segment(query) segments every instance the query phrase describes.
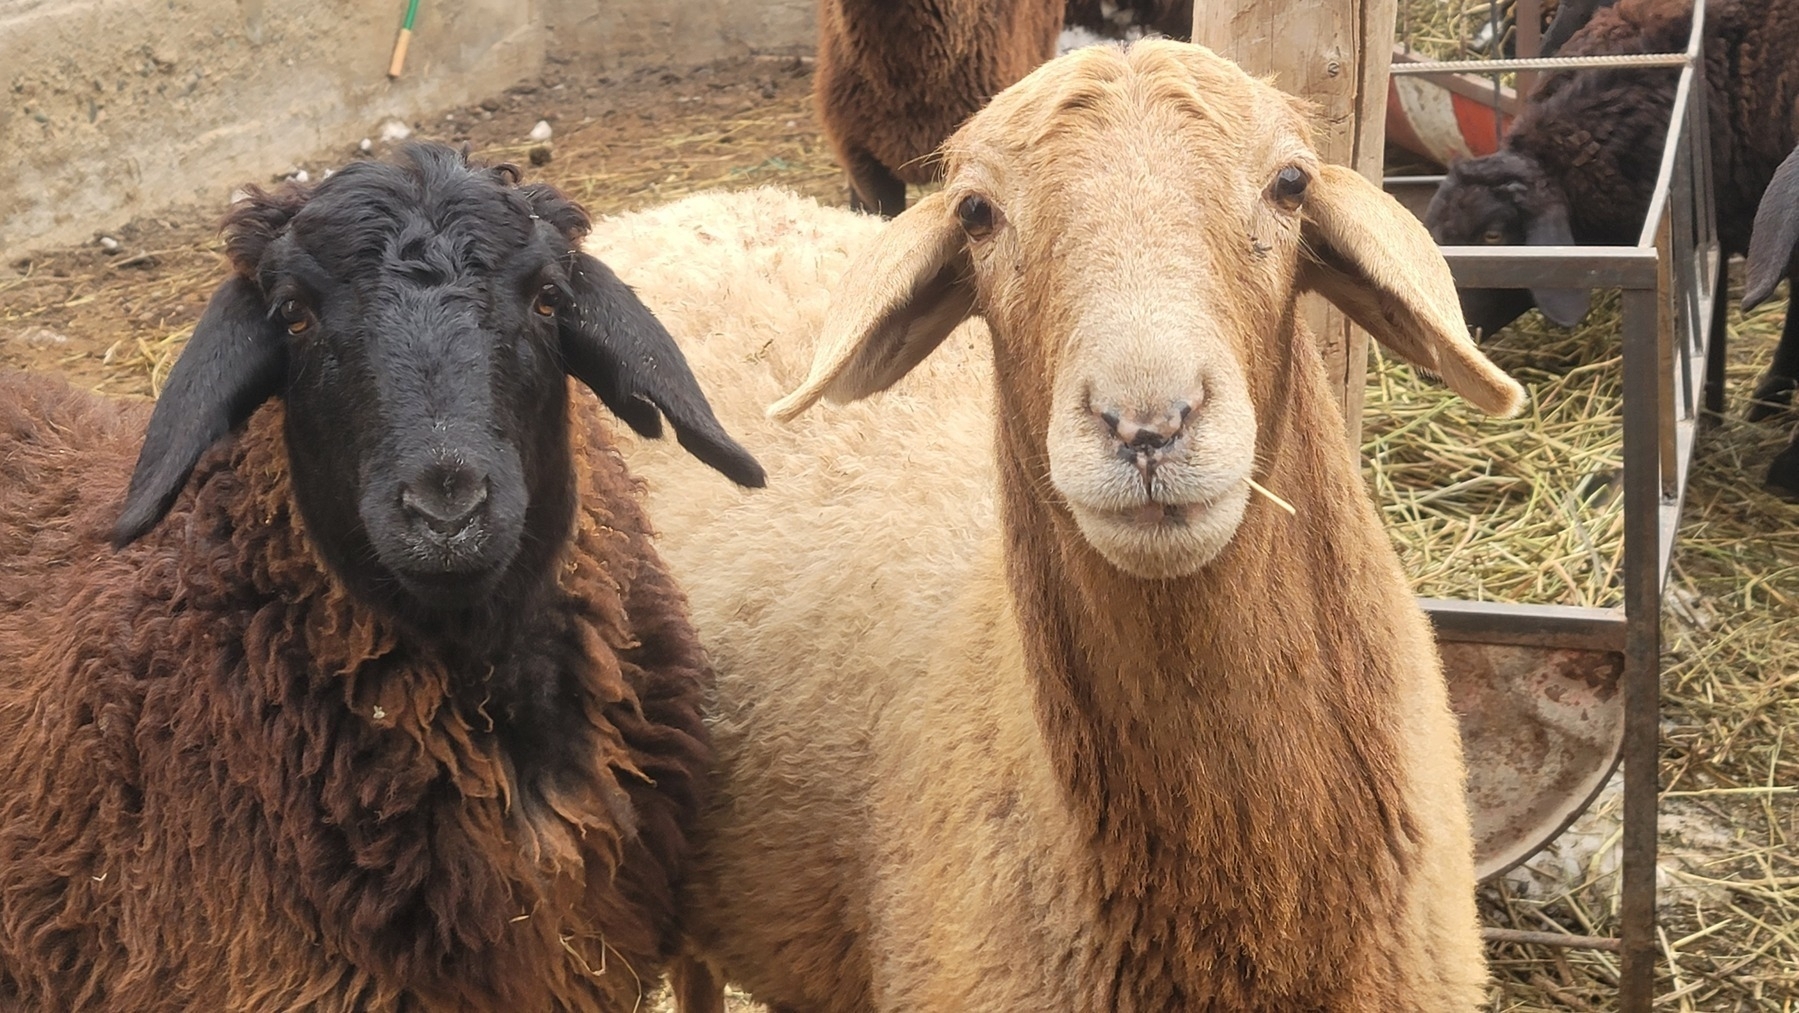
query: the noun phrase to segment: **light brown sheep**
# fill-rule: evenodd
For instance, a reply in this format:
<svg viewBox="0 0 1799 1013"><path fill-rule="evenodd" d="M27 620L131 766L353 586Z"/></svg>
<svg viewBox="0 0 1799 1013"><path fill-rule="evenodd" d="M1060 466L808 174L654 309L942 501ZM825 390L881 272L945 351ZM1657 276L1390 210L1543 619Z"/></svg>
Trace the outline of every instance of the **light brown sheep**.
<svg viewBox="0 0 1799 1013"><path fill-rule="evenodd" d="M820 0L814 95L823 128L849 178L852 208L893 216L906 208L906 183L922 184L938 179L939 167L931 156L952 131L996 94L1054 55L1063 13L1062 0Z"/></svg>
<svg viewBox="0 0 1799 1013"><path fill-rule="evenodd" d="M950 140L946 186L886 226L769 192L706 197L595 226L587 249L615 264L676 336L723 419L771 470L768 490L744 496L646 440L623 449L647 484L665 555L681 578L719 677L711 727L722 764L686 897L692 959L675 984L687 1010L717 1009L717 979L734 980L779 1011L1467 1011L1480 1003L1483 981L1461 751L1432 639L1349 454L1319 352L1294 310L1300 290L1320 290L1400 354L1490 412L1516 412L1523 393L1469 342L1449 271L1419 223L1358 174L1318 162L1298 104L1201 47L1152 41L1084 49L1050 63L998 97ZM1251 477L1297 507L1293 517L1249 491ZM798 387L775 409L791 426L758 418L768 399ZM843 407L801 415L822 397Z"/></svg>

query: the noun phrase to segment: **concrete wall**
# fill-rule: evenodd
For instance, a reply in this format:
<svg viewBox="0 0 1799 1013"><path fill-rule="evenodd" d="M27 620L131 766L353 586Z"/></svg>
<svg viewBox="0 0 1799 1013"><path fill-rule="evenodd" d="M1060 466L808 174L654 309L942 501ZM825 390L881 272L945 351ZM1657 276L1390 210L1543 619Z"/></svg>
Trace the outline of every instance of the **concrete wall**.
<svg viewBox="0 0 1799 1013"><path fill-rule="evenodd" d="M267 177L299 159L357 138L389 114L405 118L478 100L541 73L547 57L590 62L596 74L643 65L688 65L751 52L805 52L813 45L813 0L422 0L405 74L393 83L384 74L405 0L0 0L0 264L34 247L79 242L141 214L192 201L220 202L233 183Z"/></svg>
<svg viewBox="0 0 1799 1013"><path fill-rule="evenodd" d="M555 56L589 60L604 72L657 63L690 65L748 53L811 53L815 47L815 0L560 0L544 0L545 19L551 31L551 51Z"/></svg>

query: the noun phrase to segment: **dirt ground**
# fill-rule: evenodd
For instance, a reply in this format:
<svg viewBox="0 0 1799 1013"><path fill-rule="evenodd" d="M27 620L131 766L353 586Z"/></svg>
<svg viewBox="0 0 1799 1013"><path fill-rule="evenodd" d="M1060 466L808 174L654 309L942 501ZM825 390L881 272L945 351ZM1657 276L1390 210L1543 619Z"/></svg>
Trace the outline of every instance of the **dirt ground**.
<svg viewBox="0 0 1799 1013"><path fill-rule="evenodd" d="M518 162L531 177L563 186L595 215L617 213L710 187L776 183L825 200L841 202L845 192L817 129L809 98L810 66L798 59L742 59L686 70L648 69L616 81L566 68L469 108L454 109L408 125L416 137L471 143L478 158ZM0 367L57 370L98 391L149 396L225 270L216 226L227 202L223 193L215 205L178 208L95 233L94 241L77 247L48 250L0 267ZM299 169L314 178L355 158L377 157L397 142L382 141L380 124L368 124L369 153L355 136L271 178L242 181L268 187ZM550 162L532 166L530 131L541 120L551 124Z"/></svg>
<svg viewBox="0 0 1799 1013"><path fill-rule="evenodd" d="M1666 1006L1682 1010L1799 1011L1799 869L1793 855L1799 808L1788 801L1799 770L1783 738L1799 725L1799 544L1791 508L1758 491L1759 470L1785 439L1781 427L1743 424L1738 409L1777 332L1780 306L1771 305L1734 324L1730 392L1733 414L1702 437L1673 584L1687 596L1666 623L1664 787L1680 795L1663 820L1665 844L1698 854L1681 875L1710 889L1670 904L1661 988L1677 992ZM479 156L519 162L530 178L557 183L597 216L631 210L701 189L775 183L838 204L846 192L810 110L810 66L802 61L745 59L692 70L648 70L610 81L564 65L534 84L408 125L416 136L469 142ZM59 371L92 388L130 396L152 396L224 271L216 229L227 195L208 206L179 208L98 232L82 246L49 250L0 268L0 367ZM1492 948L1497 982L1492 1009L1523 1012L1612 1009L1617 967L1609 956L1505 945ZM1610 932L1617 899L1602 867L1614 839L1588 850L1592 865L1559 886L1567 895L1528 896L1515 885L1487 890L1489 925ZM1415 402L1424 388L1408 371L1402 379L1375 377L1366 416L1370 462L1381 458L1387 430L1406 428L1382 413L1390 398ZM325 171L392 146L371 122L369 153L356 135L290 169L318 178ZM1684 807L1706 809L1708 834L1725 827L1729 840L1691 842ZM529 134L540 119L553 126L549 162L533 167ZM1527 356L1502 342L1493 352L1504 368L1518 370ZM1591 355L1604 358L1610 339L1595 337ZM759 1008L734 1000L733 1013Z"/></svg>

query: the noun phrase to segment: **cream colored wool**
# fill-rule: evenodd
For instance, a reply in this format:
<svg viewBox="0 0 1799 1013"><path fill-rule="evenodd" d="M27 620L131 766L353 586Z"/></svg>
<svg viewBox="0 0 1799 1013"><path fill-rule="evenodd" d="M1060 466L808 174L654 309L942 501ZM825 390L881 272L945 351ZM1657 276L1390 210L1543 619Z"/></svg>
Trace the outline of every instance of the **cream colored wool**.
<svg viewBox="0 0 1799 1013"><path fill-rule="evenodd" d="M1352 172L1317 165L1297 105L1199 47L1158 41L1083 50L1052 62L1003 94L950 141L946 187L888 225L769 190L707 195L597 224L589 241L672 330L723 422L769 469L768 489L746 494L659 442L624 443L719 675L711 728L722 764L687 895L693 959L675 985L686 1010L717 1009L717 978L734 980L777 1010L1473 1011L1484 984L1459 740L1430 635L1349 457L1315 344L1291 310L1300 287L1316 287L1483 408L1516 412L1523 393L1468 342L1446 266L1414 219ZM1204 391L1163 486L1213 502L1151 531L1104 508L1117 491L1089 400L1101 389ZM973 192L1004 212L991 237L963 239L955 209ZM1296 505L1297 517L1227 481L1241 469ZM1293 165L1310 181L1302 202L1277 201L1272 180Z"/></svg>

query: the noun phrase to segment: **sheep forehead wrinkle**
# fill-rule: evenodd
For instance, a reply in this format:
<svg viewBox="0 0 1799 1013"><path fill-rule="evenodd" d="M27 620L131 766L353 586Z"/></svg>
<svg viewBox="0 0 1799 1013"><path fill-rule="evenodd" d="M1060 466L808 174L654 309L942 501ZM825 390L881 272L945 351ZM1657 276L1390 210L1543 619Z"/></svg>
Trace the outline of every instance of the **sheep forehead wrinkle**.
<svg viewBox="0 0 1799 1013"><path fill-rule="evenodd" d="M397 267L412 274L422 265L443 278L502 270L549 231L574 239L586 230L586 216L577 206L545 186L517 186L517 172L508 166L469 166L443 148L406 148L397 162L356 162L318 184L307 187L290 186L271 195L257 191L233 210L225 225L228 249L241 272L253 275L265 249L283 232L332 278L347 279Z"/></svg>

